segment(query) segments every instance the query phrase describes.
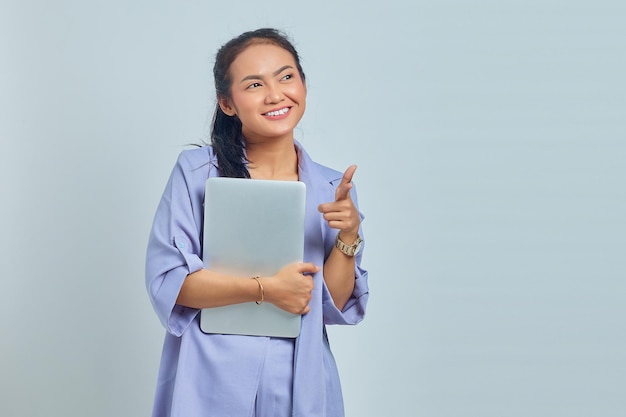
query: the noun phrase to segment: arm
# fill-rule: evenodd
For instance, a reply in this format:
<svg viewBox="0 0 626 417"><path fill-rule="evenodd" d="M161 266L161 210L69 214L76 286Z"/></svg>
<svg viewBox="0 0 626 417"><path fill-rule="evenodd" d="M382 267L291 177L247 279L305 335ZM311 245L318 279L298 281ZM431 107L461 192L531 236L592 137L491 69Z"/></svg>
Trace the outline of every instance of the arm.
<svg viewBox="0 0 626 417"><path fill-rule="evenodd" d="M358 211L352 200L350 193L352 186L352 178L356 169L356 165L352 165L345 172L340 184L336 190L334 202L321 204L319 210L330 227L338 230L339 238L349 245L357 239L361 219ZM326 284L337 309L342 310L353 293L355 284L355 273L356 261L354 256L348 256L334 246L324 265L324 276Z"/></svg>
<svg viewBox="0 0 626 417"><path fill-rule="evenodd" d="M264 300L273 304L282 309L294 314L305 314L310 310L309 305L313 283L312 278L306 274L318 272L320 268L310 263L294 263L283 267L274 277L259 277L259 282L249 277L235 277L226 275L206 269L201 269L188 275L184 281L177 299L176 304L197 309L217 307L239 303Z"/></svg>
<svg viewBox="0 0 626 417"><path fill-rule="evenodd" d="M346 255L338 249L335 246L324 264L324 275L325 281L336 307L341 311L353 292L355 283L355 257ZM345 242L352 242L356 240L357 233L352 234L347 239L348 233L344 234L340 232L340 239Z"/></svg>
<svg viewBox="0 0 626 417"><path fill-rule="evenodd" d="M198 163L190 158L188 153L182 152L179 157L172 171L158 206L150 234L146 255L146 285L151 302L163 326L173 335L180 336L197 315L198 310L175 304L185 277L203 268L203 263L200 256L201 250L200 234L202 219L197 215L201 212L204 193L204 184L208 174L206 170L194 169Z"/></svg>

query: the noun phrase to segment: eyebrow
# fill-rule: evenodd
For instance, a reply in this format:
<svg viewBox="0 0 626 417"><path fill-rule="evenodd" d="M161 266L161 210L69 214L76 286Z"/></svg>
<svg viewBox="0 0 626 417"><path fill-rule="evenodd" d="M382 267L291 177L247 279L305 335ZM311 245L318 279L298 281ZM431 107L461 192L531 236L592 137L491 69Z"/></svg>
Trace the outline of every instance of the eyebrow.
<svg viewBox="0 0 626 417"><path fill-rule="evenodd" d="M276 76L287 69L293 69L293 66L289 65L285 65L272 73L272 76ZM240 82L241 83L248 80L262 79L264 78L260 75L248 75L243 78Z"/></svg>

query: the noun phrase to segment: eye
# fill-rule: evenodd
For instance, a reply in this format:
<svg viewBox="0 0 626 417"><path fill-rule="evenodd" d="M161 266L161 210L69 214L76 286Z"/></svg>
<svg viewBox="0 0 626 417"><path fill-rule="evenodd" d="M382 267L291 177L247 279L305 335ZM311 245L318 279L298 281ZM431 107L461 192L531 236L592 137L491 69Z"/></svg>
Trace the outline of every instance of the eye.
<svg viewBox="0 0 626 417"><path fill-rule="evenodd" d="M248 85L247 89L251 89L256 88L261 86L261 83L257 82L254 82L249 85Z"/></svg>
<svg viewBox="0 0 626 417"><path fill-rule="evenodd" d="M293 74L287 74L280 79L282 80L289 80L293 78Z"/></svg>

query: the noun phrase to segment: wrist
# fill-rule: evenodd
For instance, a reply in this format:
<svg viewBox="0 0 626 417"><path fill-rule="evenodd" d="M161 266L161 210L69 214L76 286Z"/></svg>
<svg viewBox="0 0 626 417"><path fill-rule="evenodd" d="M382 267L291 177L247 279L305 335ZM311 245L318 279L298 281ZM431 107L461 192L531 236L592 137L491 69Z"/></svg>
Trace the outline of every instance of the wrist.
<svg viewBox="0 0 626 417"><path fill-rule="evenodd" d="M259 276L254 276L250 278L256 282L258 288L257 292L257 296L255 297L255 301L257 305L261 305L265 300L265 291L264 286Z"/></svg>
<svg viewBox="0 0 626 417"><path fill-rule="evenodd" d="M340 236L339 232L336 237L335 244L335 248L337 249L345 255L349 257L353 257L357 255L360 251L362 246L362 238L356 233L354 238L349 240L348 241L344 234Z"/></svg>
<svg viewBox="0 0 626 417"><path fill-rule="evenodd" d="M266 277L260 277L258 278L258 282L260 282L263 287L264 291L264 302L269 303L273 303L272 296L272 295L274 295L273 285L274 281L272 278L274 277L270 277L264 276ZM257 297L259 293L257 291Z"/></svg>
<svg viewBox="0 0 626 417"><path fill-rule="evenodd" d="M350 231L346 231L340 230L337 235L339 239L343 242L348 245L350 245L355 241L356 241L359 236L358 234L358 230Z"/></svg>

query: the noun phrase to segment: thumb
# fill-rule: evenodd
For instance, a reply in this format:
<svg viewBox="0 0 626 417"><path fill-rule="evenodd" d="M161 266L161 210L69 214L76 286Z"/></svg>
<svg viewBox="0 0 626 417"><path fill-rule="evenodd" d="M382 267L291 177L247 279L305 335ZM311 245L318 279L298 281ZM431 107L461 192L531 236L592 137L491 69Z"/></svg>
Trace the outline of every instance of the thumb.
<svg viewBox="0 0 626 417"><path fill-rule="evenodd" d="M357 165L350 165L346 170L343 175L342 179L336 190L335 200L337 201L349 198L349 192L352 187L352 179L357 168Z"/></svg>
<svg viewBox="0 0 626 417"><path fill-rule="evenodd" d="M319 272L320 268L320 267L312 263L308 262L304 263L299 263L297 267L297 271L300 273L315 273Z"/></svg>

